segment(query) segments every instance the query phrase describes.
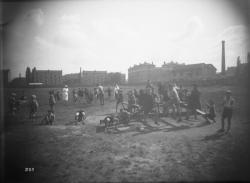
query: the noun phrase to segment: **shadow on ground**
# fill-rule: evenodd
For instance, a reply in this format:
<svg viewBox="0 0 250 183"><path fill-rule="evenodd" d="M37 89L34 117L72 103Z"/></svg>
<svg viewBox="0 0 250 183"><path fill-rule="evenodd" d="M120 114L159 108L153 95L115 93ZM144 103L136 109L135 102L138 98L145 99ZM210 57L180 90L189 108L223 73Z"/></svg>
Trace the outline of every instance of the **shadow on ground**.
<svg viewBox="0 0 250 183"><path fill-rule="evenodd" d="M210 123L204 122L199 122L199 124L195 125L191 125L187 123L184 121L180 123L176 122L172 123L161 118L157 121L164 125L159 125L155 124L153 127L148 121L132 122L127 125L119 126L117 129L113 128L108 130L108 133L118 134L132 132L137 132L131 136L135 136L147 134L160 131L164 132L168 132L182 130L193 128L202 127L209 125L210 125ZM96 126L96 133L100 133L105 131L105 130L104 126ZM143 126L142 128L140 127Z"/></svg>

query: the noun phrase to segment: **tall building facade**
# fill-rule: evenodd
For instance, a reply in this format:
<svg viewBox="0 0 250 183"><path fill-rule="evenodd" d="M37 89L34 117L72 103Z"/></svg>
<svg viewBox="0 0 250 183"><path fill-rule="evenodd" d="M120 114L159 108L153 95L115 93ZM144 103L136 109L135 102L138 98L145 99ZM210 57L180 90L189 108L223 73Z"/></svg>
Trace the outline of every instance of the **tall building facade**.
<svg viewBox="0 0 250 183"><path fill-rule="evenodd" d="M105 83L110 85L114 85L115 83L118 84L125 84L126 82L126 75L119 72L110 72L112 73L107 73L107 75Z"/></svg>
<svg viewBox="0 0 250 183"><path fill-rule="evenodd" d="M63 83L71 85L93 86L94 86L100 83L100 84L105 85L113 85L114 83L121 84L125 84L126 80L126 75L119 72L113 72L109 73L106 71L82 71L80 67L80 71L79 73L75 73L63 75Z"/></svg>
<svg viewBox="0 0 250 183"><path fill-rule="evenodd" d="M107 71L82 71L81 76L81 84L83 85L90 86L95 85L99 83L104 84L106 80L107 76Z"/></svg>
<svg viewBox="0 0 250 183"><path fill-rule="evenodd" d="M36 70L35 66L30 72L30 68L27 67L26 72L26 80L27 84L30 83L43 83L45 87L46 86L57 86L62 85L62 70Z"/></svg>
<svg viewBox="0 0 250 183"><path fill-rule="evenodd" d="M216 73L216 68L211 64L200 63L198 64L192 64L188 65L175 63L172 62L168 63L164 63L161 67L157 67L153 64L146 63L144 62L143 64L135 65L134 67L130 67L128 70L128 83L131 84L145 83L147 80L151 80L153 82L160 82L175 81L196 80L206 79L215 77Z"/></svg>

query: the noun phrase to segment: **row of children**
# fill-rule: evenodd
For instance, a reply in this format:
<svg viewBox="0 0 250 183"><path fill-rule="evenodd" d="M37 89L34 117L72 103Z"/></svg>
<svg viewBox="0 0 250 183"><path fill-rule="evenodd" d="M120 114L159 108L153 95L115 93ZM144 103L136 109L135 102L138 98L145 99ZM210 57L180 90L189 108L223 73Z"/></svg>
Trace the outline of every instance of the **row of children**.
<svg viewBox="0 0 250 183"><path fill-rule="evenodd" d="M72 93L73 97L73 101L75 104L78 100L80 103L84 96L86 102L89 104L91 104L95 98L96 102L98 100L100 101L100 105L104 105L104 96L106 91L109 99L111 98L111 94L112 92L111 87L108 87L105 91L104 88L101 84L97 84L97 86L93 88L93 90L89 88L78 88L78 90L74 89L73 89ZM68 91L67 87L68 89L67 84L63 90L63 95L68 95ZM117 87L119 90L119 87L116 83L114 88L115 98L117 94Z"/></svg>

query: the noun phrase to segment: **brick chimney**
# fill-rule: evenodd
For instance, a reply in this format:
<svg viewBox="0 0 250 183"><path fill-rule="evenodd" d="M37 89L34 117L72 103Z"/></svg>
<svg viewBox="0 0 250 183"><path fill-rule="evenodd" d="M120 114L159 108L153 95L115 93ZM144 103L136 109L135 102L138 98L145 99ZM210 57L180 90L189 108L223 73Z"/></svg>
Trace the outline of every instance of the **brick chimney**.
<svg viewBox="0 0 250 183"><path fill-rule="evenodd" d="M225 72L225 42L223 39L222 44L222 54L221 67L221 74L223 74L224 76Z"/></svg>

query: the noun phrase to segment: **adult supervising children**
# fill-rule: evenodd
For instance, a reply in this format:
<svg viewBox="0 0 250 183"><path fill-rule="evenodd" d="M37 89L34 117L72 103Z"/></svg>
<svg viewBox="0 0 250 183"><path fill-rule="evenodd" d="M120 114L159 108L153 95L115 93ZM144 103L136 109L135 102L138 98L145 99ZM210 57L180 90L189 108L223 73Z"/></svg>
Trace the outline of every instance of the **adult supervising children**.
<svg viewBox="0 0 250 183"><path fill-rule="evenodd" d="M63 101L65 101L66 104L68 101L68 94L69 90L67 85L66 84L62 91L62 95Z"/></svg>

